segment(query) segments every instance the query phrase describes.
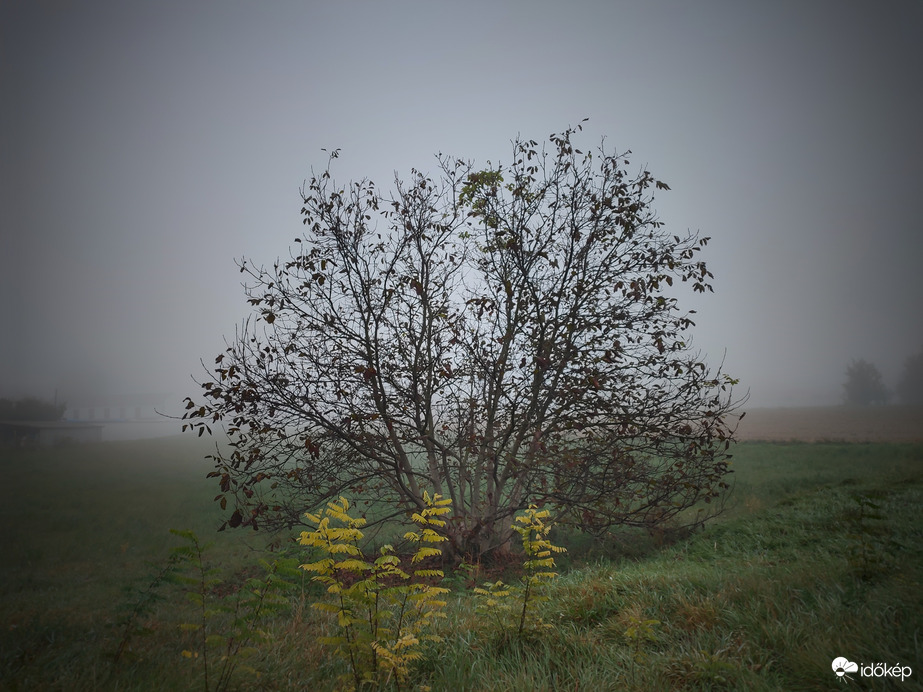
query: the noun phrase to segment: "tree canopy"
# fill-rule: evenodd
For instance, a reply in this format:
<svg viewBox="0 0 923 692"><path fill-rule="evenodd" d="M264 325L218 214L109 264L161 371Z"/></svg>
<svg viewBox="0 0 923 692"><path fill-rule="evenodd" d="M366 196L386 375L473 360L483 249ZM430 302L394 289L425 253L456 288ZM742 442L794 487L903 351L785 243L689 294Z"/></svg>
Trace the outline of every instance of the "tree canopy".
<svg viewBox="0 0 923 692"><path fill-rule="evenodd" d="M908 357L905 361L902 373L897 386L897 392L902 402L906 404L923 404L923 347L919 352Z"/></svg>
<svg viewBox="0 0 923 692"><path fill-rule="evenodd" d="M844 384L844 396L846 404L858 406L866 406L874 404L886 404L888 399L888 390L884 383L881 373L875 365L863 359L859 359L851 362L846 371L846 380Z"/></svg>
<svg viewBox="0 0 923 692"><path fill-rule="evenodd" d="M425 490L451 498L454 517L445 530L454 554L490 552L509 543L512 515L533 503L554 508L560 520L597 533L616 525L650 526L670 521L692 524L704 521L725 488L735 408L730 377L709 368L691 345L692 314L679 309L677 296L684 284L697 293L710 292L712 275L699 257L708 237L667 234L652 209L653 191L670 189L646 170L630 173L629 152L581 151L572 144L580 126L552 136L543 148L534 140L515 139L510 163L482 166L440 154L434 178L415 170L386 196L369 180L338 186L329 165L302 188L304 231L286 257L265 268L241 259L246 296L255 314L241 325L201 384L201 401L186 400L185 427L202 433L221 423L230 439L230 451L213 454L220 503L230 514L225 525L276 528L302 524L304 512L344 493L379 500L396 512L422 509Z"/></svg>
<svg viewBox="0 0 923 692"><path fill-rule="evenodd" d="M49 402L33 397L26 397L18 400L0 399L0 421L57 421L62 418L66 409L66 404Z"/></svg>

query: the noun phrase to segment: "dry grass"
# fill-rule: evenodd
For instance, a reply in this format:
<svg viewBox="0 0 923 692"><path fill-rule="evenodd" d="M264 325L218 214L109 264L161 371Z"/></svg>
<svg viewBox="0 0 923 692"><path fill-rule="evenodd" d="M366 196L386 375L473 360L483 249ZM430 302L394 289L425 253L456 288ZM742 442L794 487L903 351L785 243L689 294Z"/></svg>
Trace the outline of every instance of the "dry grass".
<svg viewBox="0 0 923 692"><path fill-rule="evenodd" d="M923 442L923 406L893 406L857 407L835 406L831 407L769 408L748 410L738 429L738 438L743 441L862 442Z"/></svg>

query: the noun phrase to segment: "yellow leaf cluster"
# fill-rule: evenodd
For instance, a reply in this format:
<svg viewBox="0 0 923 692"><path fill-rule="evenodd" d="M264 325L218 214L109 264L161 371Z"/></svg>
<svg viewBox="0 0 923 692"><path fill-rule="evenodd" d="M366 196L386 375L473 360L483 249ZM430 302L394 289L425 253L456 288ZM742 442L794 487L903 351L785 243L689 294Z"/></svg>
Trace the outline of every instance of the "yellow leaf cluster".
<svg viewBox="0 0 923 692"><path fill-rule="evenodd" d="M350 517L348 500L341 496L338 501L328 503L322 513L304 515L317 528L301 533L300 544L325 552L327 557L301 565L303 570L315 573L312 580L324 583L334 602L317 602L311 606L335 617L343 636L319 638L321 642L336 647L336 652L348 660L352 669L351 682L356 686L383 680L376 677L381 673L402 683L409 676L409 664L423 657L419 649L421 641L433 641L439 638L423 632L436 617L446 617L440 610L447 604L440 597L449 591L415 579L443 578L443 571L436 569L419 569L410 574L401 569L401 558L393 553L392 545L383 546L375 561L365 560L360 546L365 519ZM436 530L447 525L441 517L449 513L451 500L423 492L424 507L409 517L420 529L405 534L406 539L418 545L411 558L411 564L442 555L436 544L448 540ZM394 584L395 577L406 583Z"/></svg>

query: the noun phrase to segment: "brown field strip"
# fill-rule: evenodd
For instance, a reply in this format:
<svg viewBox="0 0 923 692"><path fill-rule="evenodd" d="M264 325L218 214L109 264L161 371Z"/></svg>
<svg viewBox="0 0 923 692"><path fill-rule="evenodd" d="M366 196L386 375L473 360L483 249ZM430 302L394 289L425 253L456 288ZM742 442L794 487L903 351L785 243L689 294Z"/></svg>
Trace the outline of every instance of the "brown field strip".
<svg viewBox="0 0 923 692"><path fill-rule="evenodd" d="M842 406L827 407L779 408L751 409L740 423L738 430L738 439L742 441L793 441L816 442L830 441L853 442L923 442L923 406L880 406L861 408Z"/></svg>

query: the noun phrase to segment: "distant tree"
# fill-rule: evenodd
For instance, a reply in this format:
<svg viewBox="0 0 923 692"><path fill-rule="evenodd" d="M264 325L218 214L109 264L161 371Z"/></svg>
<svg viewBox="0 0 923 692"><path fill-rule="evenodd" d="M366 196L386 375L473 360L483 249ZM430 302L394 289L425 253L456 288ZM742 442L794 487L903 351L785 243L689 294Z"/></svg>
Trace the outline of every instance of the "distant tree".
<svg viewBox="0 0 923 692"><path fill-rule="evenodd" d="M864 406L887 403L888 397L888 391L883 381L882 375L876 366L863 359L854 360L846 369L846 380L844 384L844 395L845 403L849 405Z"/></svg>
<svg viewBox="0 0 923 692"><path fill-rule="evenodd" d="M902 402L906 404L923 404L923 347L920 352L909 357L905 360L903 372L897 386L897 392Z"/></svg>
<svg viewBox="0 0 923 692"><path fill-rule="evenodd" d="M483 554L509 545L514 513L534 503L554 509L560 519L597 533L617 524L647 527L675 519L694 525L709 517L727 483L733 379L711 370L689 346L692 317L677 308L678 285L686 281L696 293L710 291L712 275L697 257L708 237L667 235L651 209L653 189L670 189L645 170L629 175L627 154L581 152L571 144L577 128L550 137L550 152L531 141L514 141L512 163L479 170L463 160L441 157L437 181L417 172L384 197L369 180L338 187L327 169L302 189L305 231L288 257L267 270L242 260L239 267L252 281L244 290L259 317L245 322L202 384L204 404L186 400L185 428L211 433L211 424L224 423L231 449L214 454L219 503L231 513L225 525L279 528L302 524L304 511L343 494L379 499L395 511L375 513L385 519L408 510L422 511L425 490L451 498L454 518L445 528L451 554Z"/></svg>
<svg viewBox="0 0 923 692"><path fill-rule="evenodd" d="M61 419L66 409L66 404L56 404L31 397L27 397L18 400L0 399L0 420L13 421L57 421Z"/></svg>

